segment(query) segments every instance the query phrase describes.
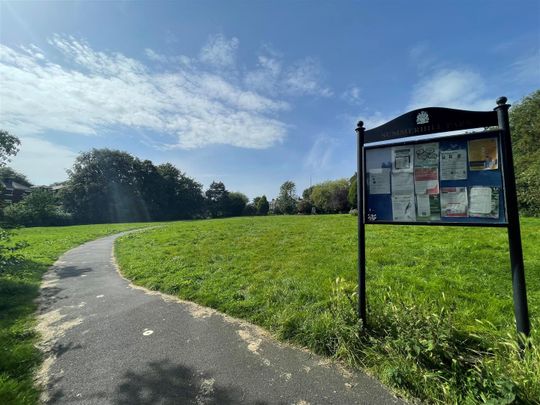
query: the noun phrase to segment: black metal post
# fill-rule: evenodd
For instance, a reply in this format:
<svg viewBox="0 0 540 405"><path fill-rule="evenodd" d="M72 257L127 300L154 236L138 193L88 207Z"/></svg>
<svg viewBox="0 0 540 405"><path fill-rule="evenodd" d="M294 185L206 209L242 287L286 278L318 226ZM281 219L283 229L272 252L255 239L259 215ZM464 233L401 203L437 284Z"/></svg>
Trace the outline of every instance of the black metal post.
<svg viewBox="0 0 540 405"><path fill-rule="evenodd" d="M498 106L494 109L497 113L499 127L501 131L501 136L503 164L504 188L506 204L506 212L508 224L508 233L512 278L514 309L516 321L517 331L529 337L530 332L530 325L526 292L526 286L522 248L518 208L513 159L509 121L508 110L510 106L507 102L507 97L500 97L497 101Z"/></svg>
<svg viewBox="0 0 540 405"><path fill-rule="evenodd" d="M359 121L356 128L357 138L357 199L358 221L358 311L359 317L362 323L362 328L365 329L367 325L366 296L366 277L365 254L365 224L364 189L365 185L364 160L364 131L363 122Z"/></svg>

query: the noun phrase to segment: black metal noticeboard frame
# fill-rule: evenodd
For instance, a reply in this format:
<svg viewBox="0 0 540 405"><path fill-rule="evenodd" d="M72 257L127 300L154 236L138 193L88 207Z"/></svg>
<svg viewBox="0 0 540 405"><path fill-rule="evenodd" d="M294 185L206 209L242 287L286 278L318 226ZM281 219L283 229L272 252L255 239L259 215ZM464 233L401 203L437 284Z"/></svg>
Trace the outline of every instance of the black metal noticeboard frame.
<svg viewBox="0 0 540 405"><path fill-rule="evenodd" d="M411 111L374 129L366 130L360 120L356 129L358 137L357 148L358 251L358 262L359 316L363 325L367 325L366 284L365 224L374 224L506 227L508 232L513 290L514 308L517 330L527 336L530 332L520 228L508 112L509 106L506 97L500 97L493 111L471 111L432 107ZM463 194L459 198L465 197L464 205L468 207L467 192L472 193L488 192L493 198L494 211L491 216L476 215L460 212L457 219L445 211L436 219L418 219L416 215L420 197L416 193L416 169L420 170L419 174L440 175L442 168L439 164L439 147L448 147L451 155L453 147L458 152L477 141L486 141L485 145L495 145L496 152L495 165L496 170L479 171L465 158L467 173L455 179L437 177L435 183L421 183L435 185L440 212L442 211L441 192L450 194L457 189ZM390 192L390 173L394 174L394 156L390 158L388 154L401 150L415 151L424 144L436 145L436 165L423 172L427 168L417 167L410 163L410 174L405 175L407 186L413 181L411 196L397 196ZM399 214L399 200L407 202L408 197L411 201L413 213L410 218ZM490 128L483 132L465 133L425 137L425 135L470 129L475 128ZM376 192L368 195L369 169L375 173L371 179L374 187L379 187ZM375 175L382 179L376 186ZM426 195L421 197L425 206ZM395 183L392 176L392 188ZM394 217L389 216L389 209Z"/></svg>

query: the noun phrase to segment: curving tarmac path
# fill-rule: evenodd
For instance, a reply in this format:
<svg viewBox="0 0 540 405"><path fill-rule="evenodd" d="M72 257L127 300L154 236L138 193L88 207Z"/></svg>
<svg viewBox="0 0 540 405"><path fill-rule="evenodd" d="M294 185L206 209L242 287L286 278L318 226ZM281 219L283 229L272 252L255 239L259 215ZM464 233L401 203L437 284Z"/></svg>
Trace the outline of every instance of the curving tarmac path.
<svg viewBox="0 0 540 405"><path fill-rule="evenodd" d="M38 382L45 386L43 402L61 404L239 404L389 404L402 403L375 380L363 374L349 372L337 365L303 350L279 343L260 328L197 305L133 286L117 272L112 253L114 241L122 233L87 243L64 254L44 277L41 293L38 328L43 336L41 347L47 357L38 375Z"/></svg>

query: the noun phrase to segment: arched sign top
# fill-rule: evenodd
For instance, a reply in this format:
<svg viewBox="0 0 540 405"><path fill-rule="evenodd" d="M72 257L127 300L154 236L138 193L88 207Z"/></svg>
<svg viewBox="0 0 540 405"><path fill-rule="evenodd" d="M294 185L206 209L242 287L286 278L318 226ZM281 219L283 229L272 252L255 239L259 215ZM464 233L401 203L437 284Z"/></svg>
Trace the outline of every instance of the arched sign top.
<svg viewBox="0 0 540 405"><path fill-rule="evenodd" d="M473 111L436 107L427 107L408 112L382 125L364 132L364 143L369 143L429 134L434 133L493 126L498 126L497 111Z"/></svg>

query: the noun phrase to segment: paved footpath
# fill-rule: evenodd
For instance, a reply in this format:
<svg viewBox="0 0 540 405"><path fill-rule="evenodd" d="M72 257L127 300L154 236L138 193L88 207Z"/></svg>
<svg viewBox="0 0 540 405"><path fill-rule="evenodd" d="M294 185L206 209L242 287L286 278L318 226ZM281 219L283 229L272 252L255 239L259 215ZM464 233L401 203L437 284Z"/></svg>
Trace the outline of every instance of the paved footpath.
<svg viewBox="0 0 540 405"><path fill-rule="evenodd" d="M40 302L39 329L43 336L42 347L48 356L37 378L46 388L42 400L49 403L90 404L294 404L298 405L319 404L402 404L378 382L363 374L351 372L307 351L279 343L260 328L200 306L133 286L118 274L112 254L113 244L119 234L84 244L64 254L44 277Z"/></svg>

